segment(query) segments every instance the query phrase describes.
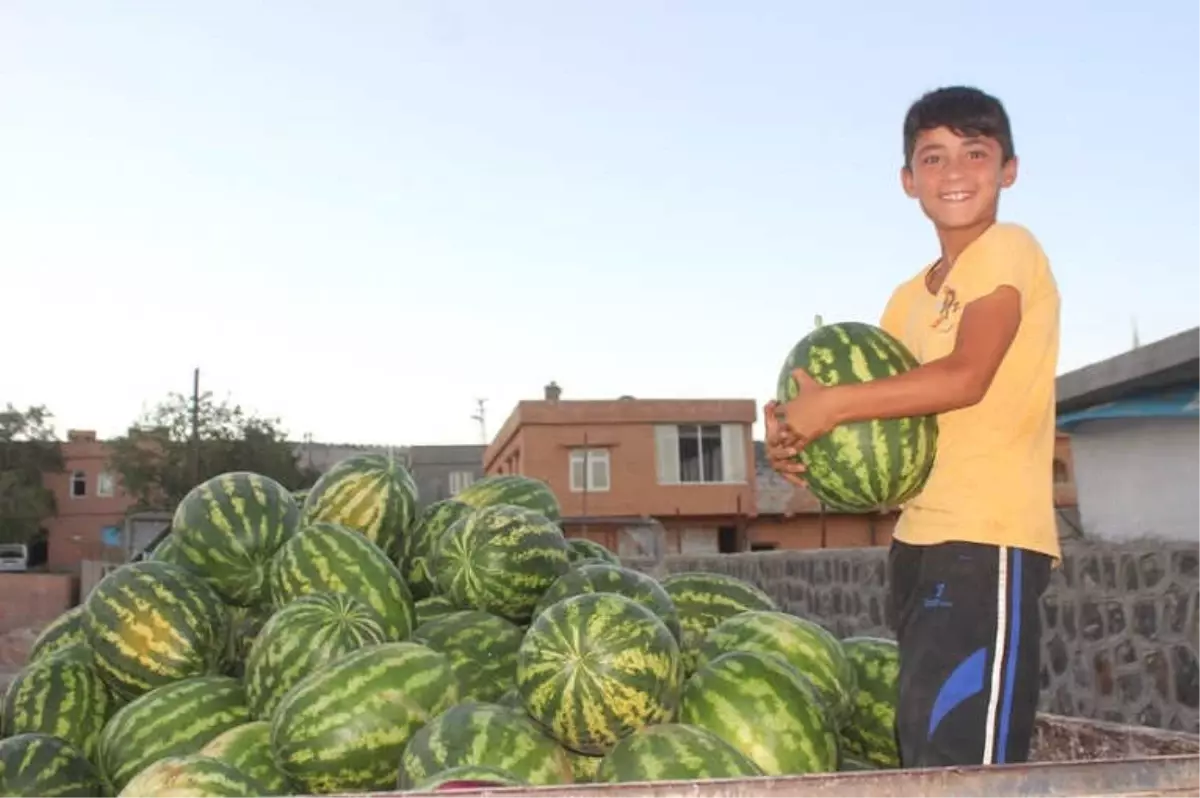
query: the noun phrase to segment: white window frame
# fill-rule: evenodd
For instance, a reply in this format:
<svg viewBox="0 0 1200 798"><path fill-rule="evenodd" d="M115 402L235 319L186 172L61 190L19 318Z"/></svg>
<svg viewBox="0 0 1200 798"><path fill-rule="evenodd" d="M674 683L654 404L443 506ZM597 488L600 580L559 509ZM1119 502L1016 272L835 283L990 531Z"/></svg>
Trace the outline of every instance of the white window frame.
<svg viewBox="0 0 1200 798"><path fill-rule="evenodd" d="M715 424L661 424L655 426L657 480L659 485L689 485L742 484L747 483L746 444L747 425L735 423ZM721 433L722 481L682 481L681 476L682 465L679 454L679 429L686 427L694 428L719 425Z"/></svg>
<svg viewBox="0 0 1200 798"><path fill-rule="evenodd" d="M454 496L469 487L474 483L474 474L470 471L451 471L448 476L448 480L450 495Z"/></svg>
<svg viewBox="0 0 1200 798"><path fill-rule="evenodd" d="M585 493L585 487L580 481L577 468L585 474L586 492L591 493L610 491L612 481L610 453L608 449L598 448L581 449L570 449L568 465L570 491L574 493ZM603 473L603 481L597 477Z"/></svg>
<svg viewBox="0 0 1200 798"><path fill-rule="evenodd" d="M102 471L97 475L96 490L96 496L103 498L111 498L115 496L116 490L116 481L114 475L108 471Z"/></svg>
<svg viewBox="0 0 1200 798"><path fill-rule="evenodd" d="M82 470L74 470L71 474L68 487L71 499L84 499L88 497L88 482L86 472ZM81 484L83 489L82 495L76 492L76 486Z"/></svg>

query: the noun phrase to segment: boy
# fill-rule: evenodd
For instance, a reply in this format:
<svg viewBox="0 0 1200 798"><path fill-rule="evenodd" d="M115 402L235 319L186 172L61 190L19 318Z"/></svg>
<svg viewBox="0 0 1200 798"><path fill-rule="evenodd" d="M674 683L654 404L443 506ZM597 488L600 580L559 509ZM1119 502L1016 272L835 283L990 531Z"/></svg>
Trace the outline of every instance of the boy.
<svg viewBox="0 0 1200 798"><path fill-rule="evenodd" d="M1032 234L1019 226L996 222L999 193L1015 182L1018 164L1006 111L998 100L973 88L950 87L928 93L911 106L904 124L903 188L934 225L941 256L893 292L880 325L907 346L922 364L908 373L863 384L825 387L798 370L799 396L784 406L766 405L768 448L774 467L799 485L803 468L790 460L805 445L840 423L937 413L940 430L935 464L924 491L903 508L889 555L890 612L900 651L897 735L904 768L1027 761L1039 694L1040 598L1060 553L1053 504L1052 467L1055 436L1055 378L1059 341L1059 295L1046 258Z"/></svg>

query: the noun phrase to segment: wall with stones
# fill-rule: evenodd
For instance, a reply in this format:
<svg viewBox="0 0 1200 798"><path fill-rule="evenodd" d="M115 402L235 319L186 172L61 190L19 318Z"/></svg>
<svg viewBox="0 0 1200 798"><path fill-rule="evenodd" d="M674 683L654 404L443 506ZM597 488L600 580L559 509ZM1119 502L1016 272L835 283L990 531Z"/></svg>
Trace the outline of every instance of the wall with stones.
<svg viewBox="0 0 1200 798"><path fill-rule="evenodd" d="M1054 713L1193 732L1200 731L1198 652L1200 585L1200 546L1152 540L1117 543L1089 540L1064 541L1064 560L1043 597L1042 710ZM669 557L661 563L635 562L632 566L660 576L694 569L730 574L756 584L790 612L816 620L841 637L856 635L893 636L886 623L886 548L784 551L702 557Z"/></svg>

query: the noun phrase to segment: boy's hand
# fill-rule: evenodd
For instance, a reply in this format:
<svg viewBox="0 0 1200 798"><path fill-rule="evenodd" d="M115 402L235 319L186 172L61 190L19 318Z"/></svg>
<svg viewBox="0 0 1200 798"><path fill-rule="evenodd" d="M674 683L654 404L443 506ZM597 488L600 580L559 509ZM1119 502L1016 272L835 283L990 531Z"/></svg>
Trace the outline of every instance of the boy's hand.
<svg viewBox="0 0 1200 798"><path fill-rule="evenodd" d="M831 431L839 422L837 411L837 391L822 385L802 369L796 369L791 373L798 386L797 396L783 406L785 426L795 438L799 439L799 449Z"/></svg>
<svg viewBox="0 0 1200 798"><path fill-rule="evenodd" d="M805 466L793 459L802 447L801 442L780 419L780 402L773 400L764 405L764 414L766 429L766 450L771 467L788 481L797 486L804 487L805 483L801 475L805 470Z"/></svg>

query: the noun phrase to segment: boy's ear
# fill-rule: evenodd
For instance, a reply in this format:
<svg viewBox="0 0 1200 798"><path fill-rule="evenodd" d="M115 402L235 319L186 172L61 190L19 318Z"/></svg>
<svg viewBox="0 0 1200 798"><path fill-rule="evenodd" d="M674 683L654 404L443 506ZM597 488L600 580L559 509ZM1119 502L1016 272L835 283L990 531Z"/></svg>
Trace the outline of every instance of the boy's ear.
<svg viewBox="0 0 1200 798"><path fill-rule="evenodd" d="M1010 188L1015 182L1017 178L1019 164L1017 156L1013 155L1002 167L1001 172L1001 187L1005 189Z"/></svg>
<svg viewBox="0 0 1200 798"><path fill-rule="evenodd" d="M908 166L903 166L900 171L900 176L902 187L906 195L910 198L915 199L917 195L912 171Z"/></svg>

